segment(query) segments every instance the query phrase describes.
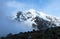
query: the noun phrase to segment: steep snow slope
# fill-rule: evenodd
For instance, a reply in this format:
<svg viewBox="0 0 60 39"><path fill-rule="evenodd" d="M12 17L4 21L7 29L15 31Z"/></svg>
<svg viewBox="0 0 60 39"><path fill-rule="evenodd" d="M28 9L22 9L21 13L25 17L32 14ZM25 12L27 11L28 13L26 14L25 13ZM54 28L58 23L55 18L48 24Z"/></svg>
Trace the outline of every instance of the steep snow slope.
<svg viewBox="0 0 60 39"><path fill-rule="evenodd" d="M36 16L40 16L39 17L44 19L45 20L50 21L52 23L57 24L55 25L60 26L60 18L58 17L46 14L44 12L33 10L35 9L29 9L31 10L27 10L26 14L25 17L28 17L26 15L28 15L29 18L29 15L27 13L28 12L30 12L31 16L31 18L35 18Z"/></svg>
<svg viewBox="0 0 60 39"><path fill-rule="evenodd" d="M34 19L37 15L38 16L43 19L48 21L52 23L50 24L57 24L55 25L60 26L60 19L58 17L46 14L44 12L33 10L35 9L30 9L23 12L24 17L28 20L26 20L22 21L23 22L27 23L26 22L29 24L30 23L31 26L33 22L34 23L35 22L30 20L36 20ZM23 20L22 18L21 20ZM26 21L30 21L28 22ZM54 27L53 25L52 27ZM28 19L28 17L29 17L29 18ZM48 25L48 27L49 27L49 26Z"/></svg>

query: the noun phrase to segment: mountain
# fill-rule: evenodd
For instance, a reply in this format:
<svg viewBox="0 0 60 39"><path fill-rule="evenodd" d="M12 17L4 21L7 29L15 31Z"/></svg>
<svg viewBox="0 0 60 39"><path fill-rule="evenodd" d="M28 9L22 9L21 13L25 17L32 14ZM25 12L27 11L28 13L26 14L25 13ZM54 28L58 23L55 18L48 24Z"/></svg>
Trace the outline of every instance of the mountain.
<svg viewBox="0 0 60 39"><path fill-rule="evenodd" d="M27 11L23 12L24 18L26 18L26 20L32 20L33 18L33 21L35 17L38 16L43 19L55 24L58 26L60 26L60 18L58 18L58 17L46 14L44 12L33 10L35 9L28 9L30 10L25 10ZM22 20L23 20L23 19L22 18Z"/></svg>
<svg viewBox="0 0 60 39"><path fill-rule="evenodd" d="M22 11L23 13L22 13L21 18L19 19L20 21L17 20L17 18L16 18L16 14L14 14L14 16L6 16L4 13L0 15L0 17L1 19L0 19L0 36L3 36L9 33L12 33L15 34L15 33L19 33L19 32L27 32L27 31L32 31L33 29L36 29L37 30L37 27L34 28L32 27L32 24L34 24L37 25L37 23L35 22L37 20L35 18L38 17L39 21L38 21L39 23L43 22L44 23L45 21L46 25L49 25L48 27L52 25L49 25L50 22L51 24L56 24L57 26L60 26L60 19L54 16L48 15L44 13L39 11L37 11L33 9L29 9L29 10ZM44 28L47 28L44 26ZM53 20L51 21L51 20ZM39 28L41 28L39 27ZM23 15L23 16L22 15ZM42 21L41 21L42 20ZM41 21L41 22L40 22ZM47 23L46 23L47 22Z"/></svg>
<svg viewBox="0 0 60 39"><path fill-rule="evenodd" d="M25 10L25 11L18 11L15 16L13 17L13 20L15 20L15 22L17 22L16 24L17 24L17 26L22 26L20 25L21 23L23 24L23 23L25 24L26 23L26 28L28 29L27 26L30 27L29 31L32 28L32 31L34 29L37 30L37 27L36 26L38 26L39 29L46 29L46 28L50 28L50 27L57 27L57 26L60 26L60 19L57 17L56 16L52 16L52 15L45 14L47 13L41 12L41 11L38 11L33 9ZM20 12L20 16L19 15L18 13ZM20 17L19 19L18 17ZM38 22L36 22L38 20ZM19 24L17 24L19 22ZM33 28L35 26L35 28ZM41 28L40 26L42 26ZM18 16L17 15L18 14ZM42 24L42 25L41 25ZM22 28L23 29L23 28Z"/></svg>

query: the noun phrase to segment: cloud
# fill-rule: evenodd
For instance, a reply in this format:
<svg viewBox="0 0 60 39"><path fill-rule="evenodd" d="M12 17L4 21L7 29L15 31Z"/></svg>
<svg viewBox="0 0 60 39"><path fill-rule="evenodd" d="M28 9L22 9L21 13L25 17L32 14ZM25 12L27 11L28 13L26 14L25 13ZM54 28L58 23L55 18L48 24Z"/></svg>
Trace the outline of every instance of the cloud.
<svg viewBox="0 0 60 39"><path fill-rule="evenodd" d="M27 9L33 8L37 5L33 3L35 2L31 3L28 1L24 2L13 0L15 1L7 1L6 4L7 7L15 8L20 9L24 9L22 10ZM29 2L29 3L28 4L28 2Z"/></svg>
<svg viewBox="0 0 60 39"><path fill-rule="evenodd" d="M16 34L17 33L21 32L25 32L33 30L33 28L31 24L33 23L29 20L23 22L19 22L16 20L14 19L13 21L12 18L9 16L5 16L5 14L3 13L1 14L0 15L0 36L5 36L10 33Z"/></svg>
<svg viewBox="0 0 60 39"><path fill-rule="evenodd" d="M6 9L7 14L8 16L13 14L16 13L18 11L24 10L22 9L27 5L24 3L20 2L13 0L15 1L8 1L5 3ZM14 12L14 13L13 13L13 12Z"/></svg>
<svg viewBox="0 0 60 39"><path fill-rule="evenodd" d="M6 3L6 6L16 8L20 8L26 5L23 3L22 3L15 1L10 1Z"/></svg>

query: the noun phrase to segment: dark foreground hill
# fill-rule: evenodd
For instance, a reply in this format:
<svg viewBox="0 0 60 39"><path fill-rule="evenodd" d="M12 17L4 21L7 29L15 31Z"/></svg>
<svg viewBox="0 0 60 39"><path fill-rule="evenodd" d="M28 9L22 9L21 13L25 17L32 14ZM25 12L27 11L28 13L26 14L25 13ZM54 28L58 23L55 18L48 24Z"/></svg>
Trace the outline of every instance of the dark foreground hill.
<svg viewBox="0 0 60 39"><path fill-rule="evenodd" d="M51 28L44 30L38 31L32 30L34 31L22 32L21 32L17 34L12 35L11 33L9 34L5 37L1 37L0 39L60 39L60 27L53 27L55 28Z"/></svg>

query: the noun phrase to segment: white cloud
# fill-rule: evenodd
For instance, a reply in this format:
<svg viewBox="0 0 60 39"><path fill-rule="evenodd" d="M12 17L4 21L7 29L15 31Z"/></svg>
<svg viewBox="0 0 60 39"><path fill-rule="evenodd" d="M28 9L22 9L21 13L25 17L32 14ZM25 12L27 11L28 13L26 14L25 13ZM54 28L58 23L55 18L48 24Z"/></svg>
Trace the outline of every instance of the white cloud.
<svg viewBox="0 0 60 39"><path fill-rule="evenodd" d="M11 12L7 13L7 14L11 16L12 15L15 13L16 13L24 8L26 5L27 4L16 1L7 1L5 4L7 8L5 8L9 10L6 10Z"/></svg>
<svg viewBox="0 0 60 39"><path fill-rule="evenodd" d="M9 2L8 3L7 1L6 6L16 8L20 8L26 5L23 3L22 3L15 1L11 1Z"/></svg>

